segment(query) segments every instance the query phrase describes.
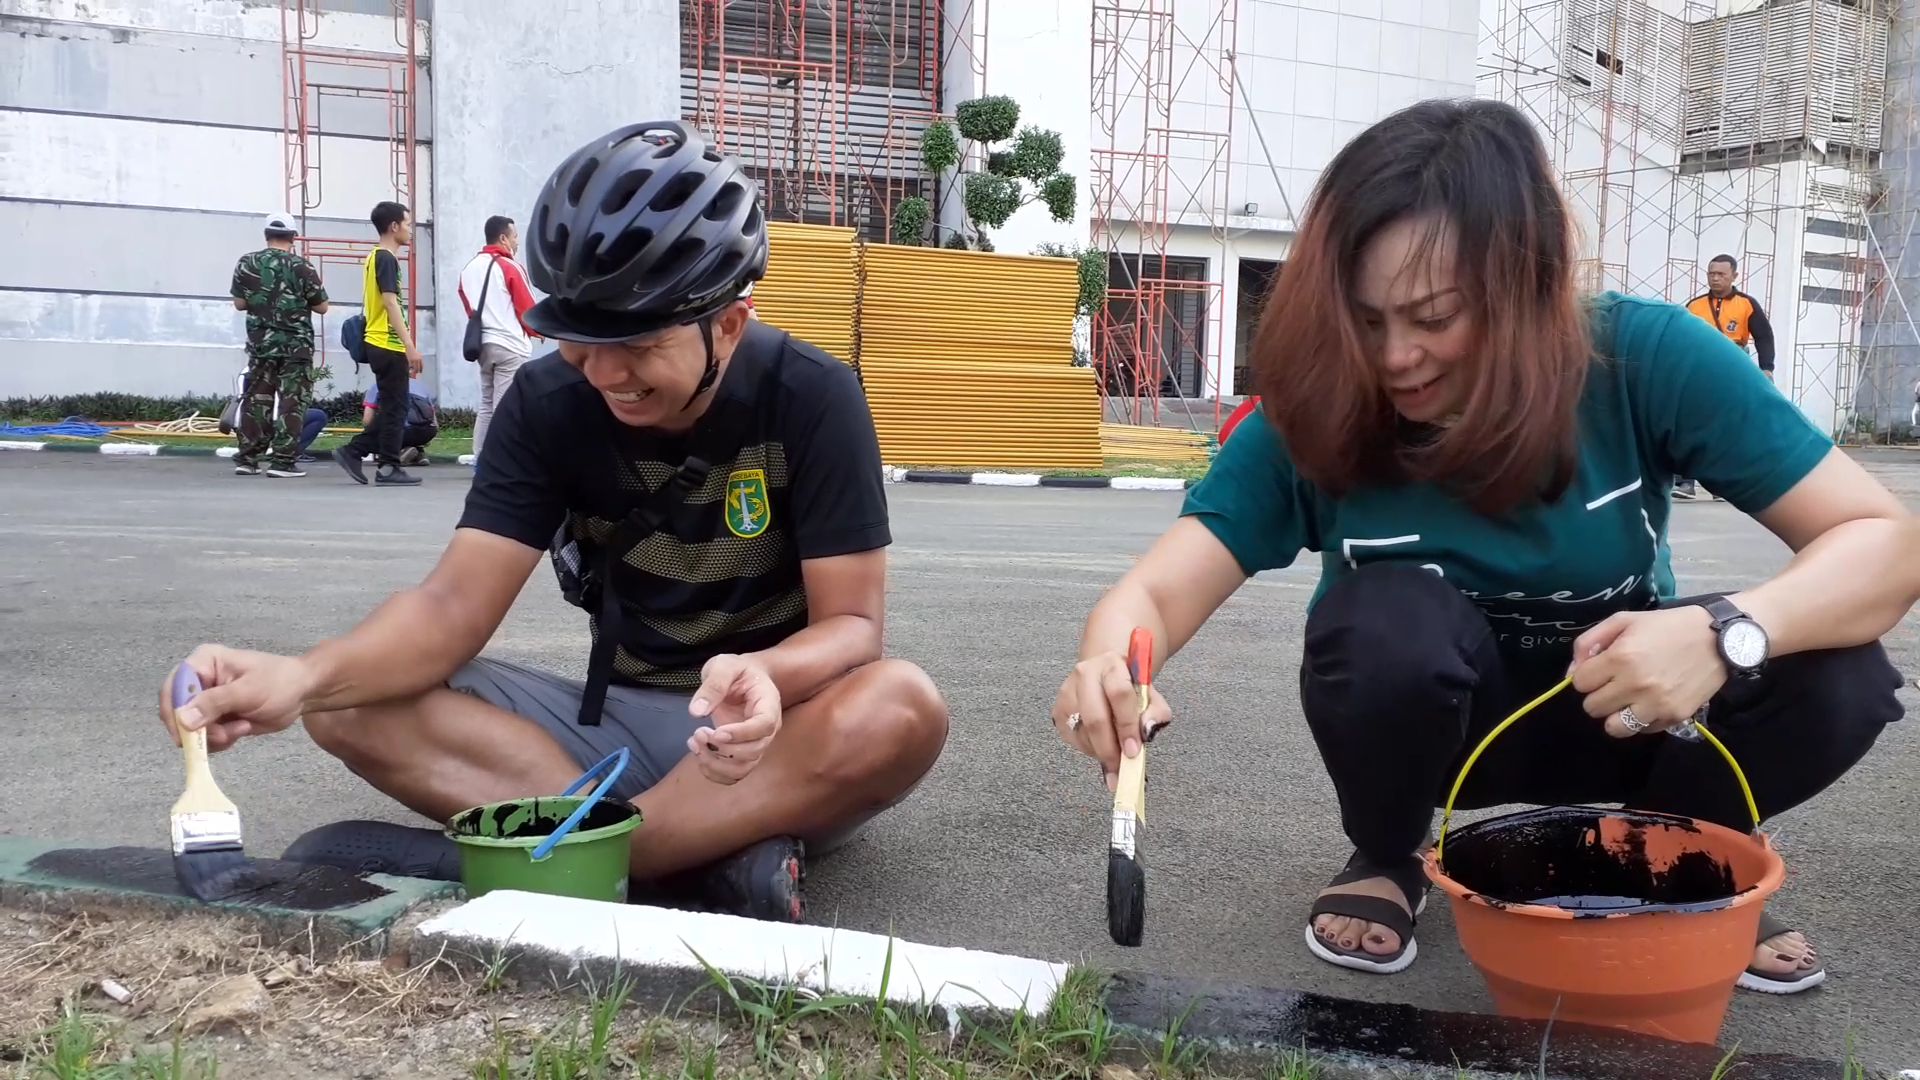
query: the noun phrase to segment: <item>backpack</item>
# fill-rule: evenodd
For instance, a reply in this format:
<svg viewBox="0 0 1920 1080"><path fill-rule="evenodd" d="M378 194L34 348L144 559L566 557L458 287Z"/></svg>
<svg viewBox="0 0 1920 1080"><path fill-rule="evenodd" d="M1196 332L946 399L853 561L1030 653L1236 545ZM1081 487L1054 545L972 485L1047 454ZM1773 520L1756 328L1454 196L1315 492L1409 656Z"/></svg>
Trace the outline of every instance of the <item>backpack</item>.
<svg viewBox="0 0 1920 1080"><path fill-rule="evenodd" d="M357 313L343 321L340 330L340 344L354 361L356 369L365 363L365 316Z"/></svg>

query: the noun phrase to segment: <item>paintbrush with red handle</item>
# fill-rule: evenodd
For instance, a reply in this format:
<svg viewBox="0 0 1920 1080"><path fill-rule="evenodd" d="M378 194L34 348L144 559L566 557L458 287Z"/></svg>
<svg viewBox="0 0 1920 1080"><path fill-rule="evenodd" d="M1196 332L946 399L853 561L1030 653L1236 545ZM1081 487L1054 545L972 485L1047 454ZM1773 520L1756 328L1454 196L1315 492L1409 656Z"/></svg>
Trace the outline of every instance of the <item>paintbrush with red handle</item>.
<svg viewBox="0 0 1920 1080"><path fill-rule="evenodd" d="M1141 733L1139 754L1130 758L1122 751L1112 814L1107 883L1107 910L1110 935L1117 945L1139 946L1144 931L1144 869L1139 859L1139 844L1144 828L1144 798L1146 755L1145 715L1151 699L1153 640L1151 632L1140 626L1132 631L1127 658L1130 678L1136 690Z"/></svg>

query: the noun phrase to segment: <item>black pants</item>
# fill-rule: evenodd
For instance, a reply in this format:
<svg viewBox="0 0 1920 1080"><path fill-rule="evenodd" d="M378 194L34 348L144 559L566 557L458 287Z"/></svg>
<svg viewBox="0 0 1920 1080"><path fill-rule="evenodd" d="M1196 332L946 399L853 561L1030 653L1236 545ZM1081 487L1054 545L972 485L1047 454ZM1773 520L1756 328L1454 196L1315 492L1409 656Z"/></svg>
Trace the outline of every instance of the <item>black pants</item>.
<svg viewBox="0 0 1920 1080"><path fill-rule="evenodd" d="M351 440L343 450L356 458L372 453L380 466L399 466L405 415L408 406L409 370L405 354L368 344L365 348L367 365L374 373L378 394L373 421Z"/></svg>
<svg viewBox="0 0 1920 1080"><path fill-rule="evenodd" d="M1337 793L1345 834L1370 862L1398 863L1420 848L1466 756L1493 726L1564 676L1564 667L1521 673L1503 658L1487 618L1443 578L1410 564L1372 563L1329 587L1308 619L1300 689L1305 715ZM1581 696L1569 686L1493 741L1469 775L1455 808L1508 804L1621 803L1634 808L1688 815L1746 831L1753 824L1733 773L1710 745L1656 734L1616 740L1581 709ZM1902 680L1879 643L1772 658L1757 681L1729 681L1711 701L1706 722L1742 765L1764 818L1815 797L1863 758L1885 726L1904 713L1896 695Z"/></svg>

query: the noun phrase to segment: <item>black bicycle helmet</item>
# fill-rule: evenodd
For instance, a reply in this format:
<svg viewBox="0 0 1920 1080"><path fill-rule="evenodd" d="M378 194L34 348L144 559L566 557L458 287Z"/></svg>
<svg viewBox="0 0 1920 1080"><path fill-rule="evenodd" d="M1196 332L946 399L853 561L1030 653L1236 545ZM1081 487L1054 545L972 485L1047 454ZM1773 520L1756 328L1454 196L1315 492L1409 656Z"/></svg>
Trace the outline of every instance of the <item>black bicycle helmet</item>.
<svg viewBox="0 0 1920 1080"><path fill-rule="evenodd" d="M540 193L530 220L526 257L531 282L548 295L525 314L527 327L550 339L589 343L615 342L702 319L741 297L742 291L765 274L769 240L755 182L697 132L678 120L645 122L621 127L576 150L555 170Z"/></svg>

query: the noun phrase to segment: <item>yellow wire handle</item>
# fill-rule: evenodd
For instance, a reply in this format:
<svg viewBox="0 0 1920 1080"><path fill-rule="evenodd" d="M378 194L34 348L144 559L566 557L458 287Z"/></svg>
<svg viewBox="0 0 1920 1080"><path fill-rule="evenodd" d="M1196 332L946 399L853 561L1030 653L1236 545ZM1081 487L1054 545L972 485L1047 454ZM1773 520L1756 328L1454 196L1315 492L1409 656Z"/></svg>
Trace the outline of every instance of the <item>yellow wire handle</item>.
<svg viewBox="0 0 1920 1080"><path fill-rule="evenodd" d="M1435 852L1436 865L1443 860L1445 838L1456 799L1470 770L1494 739L1537 707L1571 685L1571 675L1525 704L1494 727L1481 741L1467 758L1448 795ZM1761 818L1752 790L1743 770L1725 745L1701 721L1692 721L1695 729L1714 747L1730 766L1739 784L1756 831L1760 830Z"/></svg>

